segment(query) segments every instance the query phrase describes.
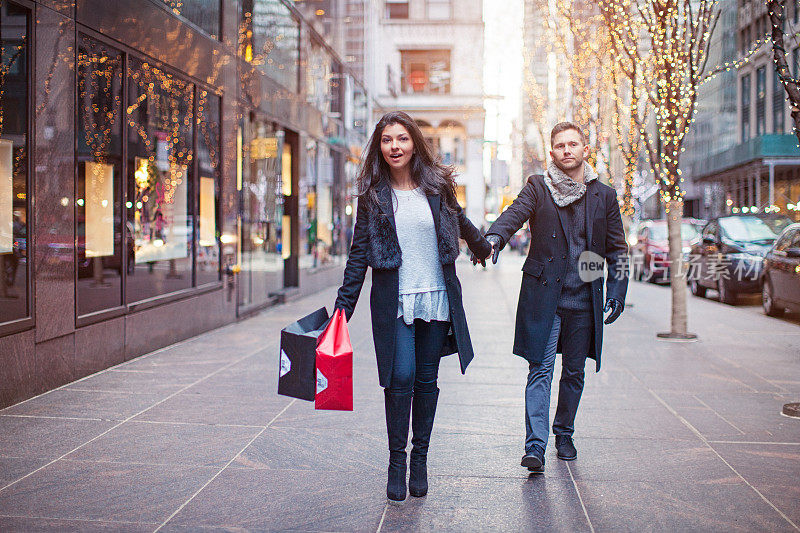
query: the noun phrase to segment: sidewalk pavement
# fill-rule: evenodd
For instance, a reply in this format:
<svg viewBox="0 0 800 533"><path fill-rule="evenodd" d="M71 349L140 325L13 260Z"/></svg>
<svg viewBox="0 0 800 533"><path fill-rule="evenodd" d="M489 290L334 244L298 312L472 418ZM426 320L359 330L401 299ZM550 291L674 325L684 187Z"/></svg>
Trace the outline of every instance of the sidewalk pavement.
<svg viewBox="0 0 800 533"><path fill-rule="evenodd" d="M523 393L528 364L510 353L521 261L509 253L498 266L484 271L465 262L459 268L476 356L464 377L454 356L443 360L440 376L441 397L429 453L430 493L399 505L387 504L385 493L387 451L382 394L378 384L369 321L368 282L350 327L354 350L355 412L316 412L311 403L276 395L279 329L295 319L334 300L335 288L268 310L255 317L154 352L0 411L0 531L173 531L222 530L368 531L689 531L798 531L800 516L800 421L780 415L782 404L800 400L800 320L767 318L752 304L730 307L709 299L689 298L690 330L699 334L698 343L674 343L656 340L655 333L669 328L669 288L632 282L626 311L614 326L607 327L602 370L596 375L590 362L575 435L579 458L570 464L557 459L551 439L544 476L531 476L519 465L524 442Z"/></svg>

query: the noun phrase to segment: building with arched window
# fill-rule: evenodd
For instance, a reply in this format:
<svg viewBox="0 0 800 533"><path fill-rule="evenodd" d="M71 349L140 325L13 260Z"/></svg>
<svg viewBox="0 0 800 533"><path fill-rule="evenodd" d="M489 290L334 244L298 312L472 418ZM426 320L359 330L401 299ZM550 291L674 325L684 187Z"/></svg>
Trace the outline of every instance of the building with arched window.
<svg viewBox="0 0 800 533"><path fill-rule="evenodd" d="M378 102L373 114L374 122L386 111L401 110L408 112L419 124L426 138L445 163L455 165L458 171L458 196L470 219L478 226L484 224L486 184L483 169L483 146L485 117L483 87L484 24L482 17L483 2L479 0L373 0L373 7L379 15L375 21L370 40L373 52L367 76L370 87Z"/></svg>

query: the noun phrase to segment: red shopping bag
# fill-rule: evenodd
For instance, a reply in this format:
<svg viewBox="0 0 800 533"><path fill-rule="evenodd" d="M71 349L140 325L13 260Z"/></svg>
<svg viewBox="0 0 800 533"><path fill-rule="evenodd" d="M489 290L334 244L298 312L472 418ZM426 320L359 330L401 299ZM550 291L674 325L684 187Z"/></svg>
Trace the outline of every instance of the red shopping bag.
<svg viewBox="0 0 800 533"><path fill-rule="evenodd" d="M337 309L329 324L319 339L316 351L316 373L317 381L315 401L315 409L353 411L353 385L352 376L353 372L352 349L345 315L341 309Z"/></svg>

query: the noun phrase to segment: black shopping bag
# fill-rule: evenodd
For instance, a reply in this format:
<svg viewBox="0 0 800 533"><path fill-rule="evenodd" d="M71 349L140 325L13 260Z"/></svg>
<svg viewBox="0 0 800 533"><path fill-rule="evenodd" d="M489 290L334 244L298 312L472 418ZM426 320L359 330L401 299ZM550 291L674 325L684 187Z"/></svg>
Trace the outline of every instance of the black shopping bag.
<svg viewBox="0 0 800 533"><path fill-rule="evenodd" d="M325 308L321 308L287 326L281 331L278 394L310 401L314 401L316 392L316 349L319 337L324 331L329 321L328 313Z"/></svg>

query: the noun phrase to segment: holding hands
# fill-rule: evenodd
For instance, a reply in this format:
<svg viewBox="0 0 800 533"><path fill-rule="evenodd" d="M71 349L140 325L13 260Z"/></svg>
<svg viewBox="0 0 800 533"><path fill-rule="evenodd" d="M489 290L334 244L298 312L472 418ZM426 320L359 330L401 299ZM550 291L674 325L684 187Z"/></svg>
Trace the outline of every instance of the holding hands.
<svg viewBox="0 0 800 533"><path fill-rule="evenodd" d="M480 251L480 256L476 256L474 250L471 254L471 260L473 265L480 264L485 267L486 265L486 260L491 256L493 264L496 264L498 259L499 253L503 243L502 238L494 234L488 234L484 240L484 249Z"/></svg>

